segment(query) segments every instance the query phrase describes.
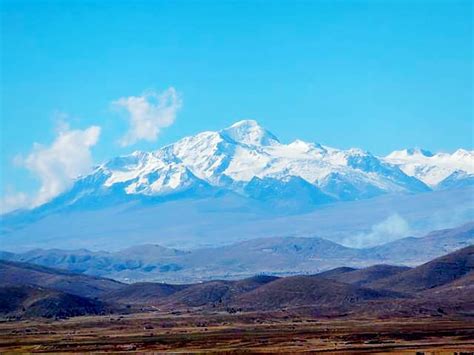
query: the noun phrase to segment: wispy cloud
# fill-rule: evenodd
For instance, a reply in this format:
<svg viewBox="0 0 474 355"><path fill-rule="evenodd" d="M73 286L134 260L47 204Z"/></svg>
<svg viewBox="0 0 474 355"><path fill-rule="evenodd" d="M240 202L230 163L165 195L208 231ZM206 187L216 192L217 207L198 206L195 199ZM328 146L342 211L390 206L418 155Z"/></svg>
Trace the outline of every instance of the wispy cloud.
<svg viewBox="0 0 474 355"><path fill-rule="evenodd" d="M34 205L38 205L44 203L65 190L70 184L72 179L86 172L91 168L92 162L92 158L90 148L96 144L99 138L101 129L97 126L92 126L84 130L72 130L67 127L59 132L54 142L49 147L38 144L35 144L33 150L26 158L24 162L25 167L39 178L41 182L41 186Z"/></svg>
<svg viewBox="0 0 474 355"><path fill-rule="evenodd" d="M6 213L16 209L26 207L31 202L31 198L27 194L23 192L16 192L11 190L6 190L6 194L0 198L0 214Z"/></svg>
<svg viewBox="0 0 474 355"><path fill-rule="evenodd" d="M360 233L344 240L343 244L354 247L369 247L393 241L410 235L412 231L407 221L398 214L396 212L384 220L372 226L370 231L366 233Z"/></svg>
<svg viewBox="0 0 474 355"><path fill-rule="evenodd" d="M182 101L180 96L174 88L171 87L160 93L153 91L147 92L140 96L133 96L120 98L112 103L116 108L124 109L127 113L130 127L127 133L122 138L119 143L123 146L129 146L141 140L152 141L156 141L162 128L169 127L174 123L178 111L182 105Z"/></svg>
<svg viewBox="0 0 474 355"><path fill-rule="evenodd" d="M76 129L72 129L63 122L56 128L57 136L50 146L46 146L41 144L35 143L31 152L25 157L16 157L15 163L28 169L41 183L39 190L35 195L31 196L21 192L11 193L7 193L1 200L1 208L2 214L10 210L22 207L34 207L42 204L50 200L68 188L71 184L74 178L89 171L93 162L91 152L91 148L98 142L101 130L99 126L92 126L84 130Z"/></svg>

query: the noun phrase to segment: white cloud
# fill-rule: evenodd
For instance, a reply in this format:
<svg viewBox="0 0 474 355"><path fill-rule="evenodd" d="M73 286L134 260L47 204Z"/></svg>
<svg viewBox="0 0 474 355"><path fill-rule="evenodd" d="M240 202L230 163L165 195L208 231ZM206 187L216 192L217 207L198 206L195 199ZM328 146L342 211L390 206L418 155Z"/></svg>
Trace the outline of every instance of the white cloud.
<svg viewBox="0 0 474 355"><path fill-rule="evenodd" d="M33 150L24 161L25 167L38 176L41 181L41 186L35 202L36 205L46 202L66 189L70 184L72 179L88 171L92 165L92 158L90 148L96 144L99 138L101 129L97 126L92 126L84 130L71 130L67 128L59 132L57 137L51 146L47 147L35 143Z"/></svg>
<svg viewBox="0 0 474 355"><path fill-rule="evenodd" d="M402 218L399 214L395 213L390 216L381 222L372 226L370 232L358 234L343 241L343 244L354 247L369 247L393 241L410 235L412 231L406 220Z"/></svg>
<svg viewBox="0 0 474 355"><path fill-rule="evenodd" d="M133 96L120 98L112 103L115 107L127 110L130 128L120 142L122 146L132 145L140 140L152 141L156 140L162 128L168 127L174 123L176 115L182 104L180 96L172 86L166 90L160 93L152 91L144 93L142 96Z"/></svg>
<svg viewBox="0 0 474 355"><path fill-rule="evenodd" d="M93 163L90 149L98 142L101 130L99 126L92 126L84 130L77 129L73 130L66 125L61 125L57 130L57 136L53 143L49 146L45 146L37 143L34 144L32 152L25 158L17 157L15 163L26 168L40 180L41 185L39 190L35 196L29 197L23 193L8 193L1 200L1 209L2 213L21 207L34 207L42 204L50 200L68 188L71 184L74 178L89 171Z"/></svg>
<svg viewBox="0 0 474 355"><path fill-rule="evenodd" d="M31 202L29 196L22 192L18 192L8 191L4 196L0 198L0 214L6 213L26 206Z"/></svg>

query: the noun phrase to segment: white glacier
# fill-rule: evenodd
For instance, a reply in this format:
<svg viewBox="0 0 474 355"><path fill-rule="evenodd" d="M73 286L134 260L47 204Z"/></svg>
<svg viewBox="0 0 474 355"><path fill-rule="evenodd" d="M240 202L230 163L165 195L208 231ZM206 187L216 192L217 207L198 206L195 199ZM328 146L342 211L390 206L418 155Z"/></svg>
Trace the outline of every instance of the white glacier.
<svg viewBox="0 0 474 355"><path fill-rule="evenodd" d="M11 248L26 247L89 245L106 248L153 242L164 243L169 246L185 243L196 245L278 235L321 236L336 241L353 234L367 233L373 225L396 213L406 220L414 230L423 231L453 226L473 219L473 152L461 149L453 154L440 153L434 154L420 150L406 150L381 158L359 148L344 150L297 140L286 145L254 121L241 121L221 131L203 132L150 152L137 152L112 159L97 167L90 174L78 177L71 188L51 201L32 210L20 210L2 216L0 243Z"/></svg>
<svg viewBox="0 0 474 355"><path fill-rule="evenodd" d="M384 160L389 163L398 165L407 175L415 177L433 188L440 184L452 174L456 172L463 172L467 174L474 174L474 151L470 151L463 149L459 149L452 154L444 153L433 154L421 149L404 149L406 150L395 151L385 157Z"/></svg>
<svg viewBox="0 0 474 355"><path fill-rule="evenodd" d="M122 202L130 198L159 198L176 194L211 194L225 191L257 199L265 200L278 198L290 200L295 203L298 195L305 204L316 205L333 201L359 200L385 194L416 193L435 189L467 186L474 181L474 152L461 149L452 154L441 153L435 154L419 149L408 149L394 152L382 159L366 151L356 148L344 150L299 140L286 144L280 142L276 136L252 120L245 120L219 131L209 131L190 136L152 152L135 152L129 155L117 157L99 166L90 174L78 178L71 189L49 203L60 209L62 204L69 206L79 202L87 204L87 199L92 199L93 204Z"/></svg>
<svg viewBox="0 0 474 355"><path fill-rule="evenodd" d="M181 191L191 187L193 183L208 184L213 187L230 189L235 192L242 193L246 184L256 178L282 182L289 181L287 177L299 177L332 198L344 200L365 198L385 193L427 191L428 187L418 180L406 175L397 167L376 157L368 152L358 149L341 150L314 143L309 143L299 140L286 144L280 143L277 137L253 121L248 120L238 122L227 128L217 132L204 132L190 137L186 137L173 144L164 147L154 152L136 152L130 155L113 159L98 168L107 178L104 186L109 188L117 184L123 184L125 193L155 196L168 194L174 191Z"/></svg>

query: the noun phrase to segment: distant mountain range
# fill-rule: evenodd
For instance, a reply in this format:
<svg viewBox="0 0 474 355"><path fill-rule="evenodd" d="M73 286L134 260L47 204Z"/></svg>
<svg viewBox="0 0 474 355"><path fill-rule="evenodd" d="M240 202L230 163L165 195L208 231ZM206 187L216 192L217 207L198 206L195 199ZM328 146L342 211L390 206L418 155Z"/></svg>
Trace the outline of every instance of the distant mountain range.
<svg viewBox="0 0 474 355"><path fill-rule="evenodd" d="M179 312L282 312L303 314L307 317L346 317L355 316L397 317L444 316L457 315L472 316L474 309L472 298L474 283L474 246L470 246L413 268L379 265L357 270L348 267L314 275L301 275L282 278L262 275L235 281L218 280L184 285L173 285L161 283L137 283L129 285L94 277L74 274L55 269L35 266L26 263L0 261L0 317L20 319L34 317L62 318L76 315L141 312L164 310Z"/></svg>
<svg viewBox="0 0 474 355"><path fill-rule="evenodd" d="M469 185L473 183L474 175L474 151L468 151L464 149L459 149L452 154L444 153L440 153L434 154L428 151L421 149L406 149L399 151L395 151L384 158L384 161L399 166L407 175L415 177L434 189L451 188L457 186Z"/></svg>
<svg viewBox="0 0 474 355"><path fill-rule="evenodd" d="M248 277L263 273L276 276L299 274L312 274L340 266L362 267L381 263L414 266L474 243L474 221L457 228L435 231L421 238L408 237L378 246L364 249L349 248L321 238L276 237L256 239L220 247L204 248L185 251L167 248L157 245L143 245L131 247L117 252L113 252L81 250L37 249L17 254L5 252L0 252L0 259L14 261L26 262L44 266L64 269L85 274L112 278L123 282L156 281L178 283L185 283L216 279L234 279Z"/></svg>
<svg viewBox="0 0 474 355"><path fill-rule="evenodd" d="M113 159L97 168L89 175L79 178L72 189L51 204L63 207L82 203L97 202L97 198L115 200L135 196L162 197L185 193L192 194L211 194L220 189L228 190L259 200L300 199L304 197L315 203L323 203L336 200L353 200L371 197L390 192L424 192L441 184L453 174L463 172L468 181L474 172L474 152L460 149L451 155L442 153L434 155L423 150L407 150L393 153L382 159L360 149L341 150L314 143L309 143L298 140L287 145L279 142L278 138L254 121L247 120L238 122L228 128L215 132L205 132L184 139L153 152L138 152ZM464 178L459 174L458 179Z"/></svg>
<svg viewBox="0 0 474 355"><path fill-rule="evenodd" d="M452 154L434 154L421 150L406 150L393 153L383 158L359 149L344 150L298 140L288 144L281 143L276 136L254 121L245 120L217 132L204 132L151 152L138 152L115 158L95 168L90 174L77 178L71 188L48 203L31 210L18 210L2 216L0 235L2 244L9 250L39 247L65 247L115 250L140 243L159 243L169 246L195 246L224 243L258 237L285 235L307 236L317 234L335 241L346 239L347 233L358 234L370 231L371 227L394 213L401 214L417 233L427 232L435 227L450 227L473 219L474 152L461 149ZM353 219L346 219L347 210L352 210Z"/></svg>

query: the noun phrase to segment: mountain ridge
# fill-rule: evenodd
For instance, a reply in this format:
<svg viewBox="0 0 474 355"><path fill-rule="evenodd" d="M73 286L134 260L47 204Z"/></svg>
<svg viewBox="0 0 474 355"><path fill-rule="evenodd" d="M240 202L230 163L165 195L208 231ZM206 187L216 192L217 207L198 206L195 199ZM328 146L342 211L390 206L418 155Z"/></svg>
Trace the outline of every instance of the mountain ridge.
<svg viewBox="0 0 474 355"><path fill-rule="evenodd" d="M322 201L314 200L314 204L323 203L327 200L351 200L372 197L387 193L415 193L428 191L456 171L471 175L474 171L470 163L474 162L473 151L459 150L452 155L442 153L434 154L421 150L395 151L383 159L361 149L355 148L343 150L299 140L286 144L281 143L277 137L253 120L242 120L220 131L208 131L186 137L152 152L136 151L130 154L114 158L98 166L89 174L78 178L70 190L51 201L53 205L74 204L87 197L98 195L102 198L145 196L163 197L192 190L224 189L248 196L245 187L254 179L273 181L281 184L296 177L301 179L319 191ZM443 179L434 180L418 173L413 164L420 164L420 157L431 162L430 169L439 161L443 170ZM65 202L64 195L71 195Z"/></svg>
<svg viewBox="0 0 474 355"><path fill-rule="evenodd" d="M207 315L217 312L221 315L227 313L231 314L243 312L284 312L284 315L300 314L312 317L341 317L370 315L379 317L386 316L418 317L422 314L440 317L452 315L473 315L472 293L474 269L474 246L469 246L411 269L384 265L378 265L358 270L342 268L319 274L282 277L262 275L236 280L215 280L182 285L159 283L110 284L110 280L70 273L59 270L22 263L0 263L0 317L19 319L35 317L64 317L118 313L123 314L164 311L176 314L195 312ZM44 286L44 276L50 278L52 274L56 280ZM99 292L89 293L98 285L104 286ZM43 277L38 277L38 272L44 273Z"/></svg>
<svg viewBox="0 0 474 355"><path fill-rule="evenodd" d="M137 244L156 243L172 246L187 244L192 246L215 245L257 237L285 235L307 236L317 234L337 242L349 239L347 234L364 235L392 215L399 215L418 233L426 232L431 226L448 227L473 219L472 192L474 178L464 164L448 167L457 169L436 187L429 186L397 165L363 150L354 148L343 150L297 140L288 144L281 143L277 137L254 121L245 120L219 131L209 131L190 136L151 152L138 152L114 158L96 167L90 174L79 177L71 188L45 204L31 210L17 210L1 216L0 237L8 248L61 247L117 249ZM456 159L473 160L471 153L463 150L456 153ZM423 157L432 159L438 155L424 153ZM350 220L344 219L348 212L354 217Z"/></svg>
<svg viewBox="0 0 474 355"><path fill-rule="evenodd" d="M405 173L422 181L432 188L448 188L454 183L449 180L457 180L457 185L462 181L466 181L466 183L471 184L474 177L474 151L470 151L463 149L457 149L453 154L443 153L438 153L434 154L428 151L418 148L396 151L392 152L383 159L389 163L397 165Z"/></svg>
<svg viewBox="0 0 474 355"><path fill-rule="evenodd" d="M48 267L60 268L89 275L110 277L120 281L160 281L176 283L186 283L204 280L223 279L235 279L260 274L286 275L315 273L341 266L358 268L382 263L396 265L415 266L446 253L474 244L474 221L456 228L434 231L422 237L408 237L374 247L360 249L347 247L318 237L309 238L297 237L273 237L254 239L222 246L183 250L148 244L131 247L115 252L106 251L66 250L55 249L47 250L38 249L16 254L0 251L0 259L38 264ZM351 278L360 272L353 271Z"/></svg>

